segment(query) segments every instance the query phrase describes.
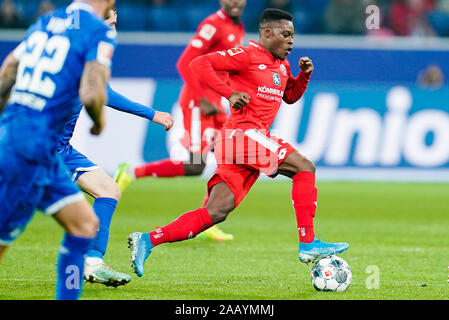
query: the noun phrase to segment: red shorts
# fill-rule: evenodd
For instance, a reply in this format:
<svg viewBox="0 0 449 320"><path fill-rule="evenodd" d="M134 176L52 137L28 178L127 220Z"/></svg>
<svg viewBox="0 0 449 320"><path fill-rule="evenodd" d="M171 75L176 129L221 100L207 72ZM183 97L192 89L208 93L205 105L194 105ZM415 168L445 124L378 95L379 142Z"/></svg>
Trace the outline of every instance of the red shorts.
<svg viewBox="0 0 449 320"><path fill-rule="evenodd" d="M184 118L184 135L182 139L182 145L192 153L197 153L206 154L212 149L217 135L225 122L227 117L224 110L219 114L211 116L207 116L202 113L198 104L194 104L195 100L192 100L187 106L181 105ZM210 101L213 103L221 107L221 96L219 101Z"/></svg>
<svg viewBox="0 0 449 320"><path fill-rule="evenodd" d="M256 129L252 129L244 131L240 129L222 129L217 137L214 151L217 162L217 169L215 173L208 182L208 191L210 192L213 186L221 182L225 182L235 196L235 208L242 201L262 172L268 176L274 178L277 174L278 169L281 164L291 153L296 152L295 148L285 141L274 136L268 131L264 132Z"/></svg>

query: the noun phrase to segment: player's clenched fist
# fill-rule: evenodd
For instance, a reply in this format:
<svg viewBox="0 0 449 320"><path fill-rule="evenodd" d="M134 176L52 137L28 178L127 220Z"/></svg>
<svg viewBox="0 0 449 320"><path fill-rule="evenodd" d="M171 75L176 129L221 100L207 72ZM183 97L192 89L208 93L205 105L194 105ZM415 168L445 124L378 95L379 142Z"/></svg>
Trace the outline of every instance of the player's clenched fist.
<svg viewBox="0 0 449 320"><path fill-rule="evenodd" d="M153 120L153 122L160 124L164 126L166 131L170 130L172 128L174 121L170 114L169 113L156 111Z"/></svg>
<svg viewBox="0 0 449 320"><path fill-rule="evenodd" d="M104 129L106 125L106 122L105 117L103 112L102 111L96 122L94 122L94 123L90 130L90 133L97 136L101 134Z"/></svg>
<svg viewBox="0 0 449 320"><path fill-rule="evenodd" d="M306 74L310 74L314 69L313 63L311 59L307 57L301 57L299 61L299 66Z"/></svg>
<svg viewBox="0 0 449 320"><path fill-rule="evenodd" d="M250 97L247 93L243 92L233 92L228 99L232 108L239 110L241 109L248 104L250 100Z"/></svg>

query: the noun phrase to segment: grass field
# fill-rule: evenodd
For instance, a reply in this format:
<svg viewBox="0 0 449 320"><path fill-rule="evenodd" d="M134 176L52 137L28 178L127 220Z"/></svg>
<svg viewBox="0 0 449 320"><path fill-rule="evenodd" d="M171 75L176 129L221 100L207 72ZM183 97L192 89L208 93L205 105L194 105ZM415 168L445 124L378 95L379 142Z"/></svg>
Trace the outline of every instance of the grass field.
<svg viewBox="0 0 449 320"><path fill-rule="evenodd" d="M447 299L449 290L447 281L449 257L448 221L449 217L449 184L416 184L325 182L318 183L318 207L315 231L324 241L348 241L351 248L342 256L352 268L353 282L345 293L316 292L310 284L310 266L299 263L297 256L297 235L295 218L290 196L291 184L287 181L270 182L259 181L244 201L220 227L235 235L235 241L220 243L197 239L161 246L155 249L146 264L144 277L139 278L133 274L133 281L125 287L109 288L96 284L85 284L82 299L91 300L97 299L200 300L224 299L228 300L253 299L292 300L315 299ZM131 273L126 237L132 231L151 231L157 226L165 225L184 212L199 207L204 195L206 181L195 179L147 179L138 181L126 190L112 221L110 243L105 261L119 271ZM25 232L6 254L0 269L0 299L53 299L57 253L63 230L50 218L37 214ZM378 267L379 289L366 287L377 274L370 273Z"/></svg>

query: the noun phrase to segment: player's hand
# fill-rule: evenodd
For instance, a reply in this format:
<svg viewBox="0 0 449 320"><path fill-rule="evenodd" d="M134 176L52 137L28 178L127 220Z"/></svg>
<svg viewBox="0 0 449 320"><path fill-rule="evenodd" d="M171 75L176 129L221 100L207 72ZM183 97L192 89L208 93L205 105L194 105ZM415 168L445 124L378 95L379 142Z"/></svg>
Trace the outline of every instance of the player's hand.
<svg viewBox="0 0 449 320"><path fill-rule="evenodd" d="M308 76L314 70L314 66L312 61L310 58L306 57L302 57L299 61L299 65L300 69L306 73Z"/></svg>
<svg viewBox="0 0 449 320"><path fill-rule="evenodd" d="M106 125L106 122L103 111L100 116L98 121L96 121L92 127L91 126L90 132L92 135L96 135L97 136L101 134Z"/></svg>
<svg viewBox="0 0 449 320"><path fill-rule="evenodd" d="M103 123L95 124L91 127L90 132L92 135L96 135L96 136L100 135L103 130L105 126L104 121Z"/></svg>
<svg viewBox="0 0 449 320"><path fill-rule="evenodd" d="M156 111L152 121L156 123L160 124L164 126L166 131L170 130L172 128L174 121L172 117L169 113Z"/></svg>
<svg viewBox="0 0 449 320"><path fill-rule="evenodd" d="M203 98L199 100L199 105L201 112L207 116L219 114L222 111L216 105L212 103L206 98Z"/></svg>
<svg viewBox="0 0 449 320"><path fill-rule="evenodd" d="M250 100L250 96L247 93L243 92L233 92L228 99L231 107L237 110L239 110L241 109L248 104Z"/></svg>

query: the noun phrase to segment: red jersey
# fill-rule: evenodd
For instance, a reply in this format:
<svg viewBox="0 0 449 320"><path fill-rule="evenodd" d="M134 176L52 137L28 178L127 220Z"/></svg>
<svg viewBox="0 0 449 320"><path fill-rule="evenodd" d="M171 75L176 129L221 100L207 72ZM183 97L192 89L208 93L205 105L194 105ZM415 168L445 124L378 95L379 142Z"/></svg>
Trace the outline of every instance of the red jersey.
<svg viewBox="0 0 449 320"><path fill-rule="evenodd" d="M250 97L250 101L246 106L239 110L231 108L231 114L223 127L230 129L236 128L245 129L255 128L268 130L275 118L280 107L282 100L290 104L299 100L306 90L310 76L301 71L298 77L294 78L291 73L290 65L287 59L283 61L272 56L260 43L252 41L246 48L235 48L210 54L196 58L190 65L193 72L200 80L221 95L227 98L235 91L246 92ZM216 71L226 71L230 73L230 85L221 79Z"/></svg>
<svg viewBox="0 0 449 320"><path fill-rule="evenodd" d="M182 89L180 97L180 103L182 107L188 107L192 98L197 106L198 100L204 97L208 98L213 103L220 105L221 96L200 83L196 77L192 73L189 67L190 62L196 57L216 51L229 49L243 45L244 35L244 27L242 23L235 25L226 13L221 9L215 13L207 17L199 26L196 33L182 54L177 63L178 70L185 83ZM226 81L228 76L227 73L221 73L220 77Z"/></svg>

